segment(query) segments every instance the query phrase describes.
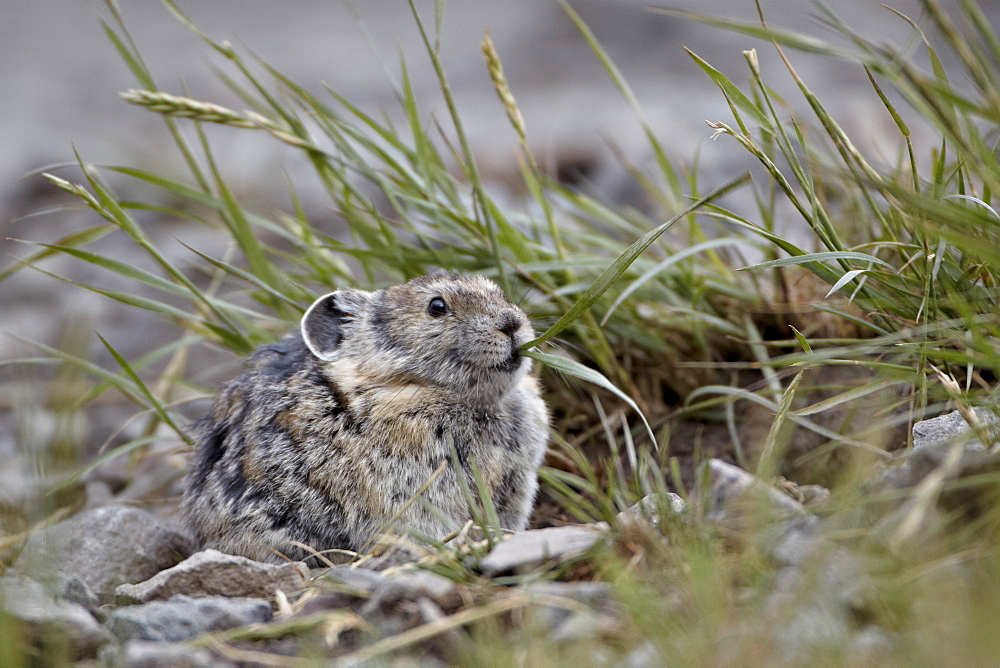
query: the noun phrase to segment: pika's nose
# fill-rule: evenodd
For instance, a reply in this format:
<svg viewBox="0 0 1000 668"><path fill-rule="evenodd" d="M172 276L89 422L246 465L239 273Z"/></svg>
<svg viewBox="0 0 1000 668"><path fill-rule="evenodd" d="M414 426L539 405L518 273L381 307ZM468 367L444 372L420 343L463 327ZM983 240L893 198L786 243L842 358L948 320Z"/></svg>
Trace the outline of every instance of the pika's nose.
<svg viewBox="0 0 1000 668"><path fill-rule="evenodd" d="M512 336L523 325L524 321L522 316L512 309L508 309L501 313L497 321L497 329L508 336Z"/></svg>

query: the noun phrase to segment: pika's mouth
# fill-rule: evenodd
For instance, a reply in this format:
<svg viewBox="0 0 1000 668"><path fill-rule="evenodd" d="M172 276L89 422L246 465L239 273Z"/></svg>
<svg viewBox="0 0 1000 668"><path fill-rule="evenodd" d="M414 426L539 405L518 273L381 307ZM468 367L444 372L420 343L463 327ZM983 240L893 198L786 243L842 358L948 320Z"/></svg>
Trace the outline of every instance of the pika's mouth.
<svg viewBox="0 0 1000 668"><path fill-rule="evenodd" d="M522 360L519 350L516 346L512 346L511 354L509 356L506 360L497 365L497 370L503 372L512 373L519 368Z"/></svg>

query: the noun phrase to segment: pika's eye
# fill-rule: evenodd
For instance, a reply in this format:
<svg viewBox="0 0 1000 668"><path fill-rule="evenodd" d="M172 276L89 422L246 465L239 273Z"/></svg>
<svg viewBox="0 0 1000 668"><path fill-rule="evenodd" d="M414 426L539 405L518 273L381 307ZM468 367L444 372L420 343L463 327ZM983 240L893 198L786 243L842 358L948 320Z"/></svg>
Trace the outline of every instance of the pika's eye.
<svg viewBox="0 0 1000 668"><path fill-rule="evenodd" d="M439 297L435 297L428 303L427 311L430 316L435 318L443 316L448 312L448 308L444 300Z"/></svg>

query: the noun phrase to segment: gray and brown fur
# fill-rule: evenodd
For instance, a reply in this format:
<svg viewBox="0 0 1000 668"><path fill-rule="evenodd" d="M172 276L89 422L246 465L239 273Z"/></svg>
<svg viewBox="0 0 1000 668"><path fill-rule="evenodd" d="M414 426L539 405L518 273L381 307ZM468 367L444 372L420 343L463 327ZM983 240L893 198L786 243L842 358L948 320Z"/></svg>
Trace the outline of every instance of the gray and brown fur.
<svg viewBox="0 0 1000 668"><path fill-rule="evenodd" d="M275 559L275 551L302 556L288 541L300 542L319 550L338 548L359 551L391 524L436 540L469 520L468 496L462 489L478 490L472 470L477 469L505 530L523 530L537 490L536 472L547 444L547 413L536 378L529 374L531 361L519 355L518 348L534 335L524 311L509 302L494 283L482 277L436 274L374 292L344 289L318 299L303 318L300 332L254 351L246 373L223 388L210 413L197 424L198 447L187 478L182 512L204 546L257 559ZM445 468L416 501L403 508L444 462Z"/></svg>

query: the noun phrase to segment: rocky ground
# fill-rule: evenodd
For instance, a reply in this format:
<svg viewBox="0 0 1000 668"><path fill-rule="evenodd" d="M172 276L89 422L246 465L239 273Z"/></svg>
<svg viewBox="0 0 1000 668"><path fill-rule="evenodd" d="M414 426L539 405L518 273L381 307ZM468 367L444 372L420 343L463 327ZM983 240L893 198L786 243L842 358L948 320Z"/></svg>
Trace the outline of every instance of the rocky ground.
<svg viewBox="0 0 1000 668"><path fill-rule="evenodd" d="M559 646L587 645L592 663L639 666L664 663L663 648L634 630L628 603L614 582L602 580L600 566L612 555L640 554L644 543L671 550L671 537L692 526L730 544L753 543L762 555L767 589L762 626L772 635L759 641L773 646L772 658L795 664L823 646L840 647L849 664L878 665L898 647L894 631L869 614L875 577L865 554L829 537L832 529L844 527L844 513L830 510L829 492L821 488L787 485L780 490L729 464L712 459L687 500L674 494L647 497L609 524L569 525L510 534L494 544L459 537L444 551L399 546L343 564L261 563L197 547L182 526L114 499L33 533L24 544L8 548L14 564L0 579L0 616L7 643L16 638L15 650L42 662L80 660L107 666L304 665L323 656L338 665L387 662L396 665L445 665L467 656L475 624L491 618L503 635L527 623ZM977 441L958 412L914 425L914 448L886 465L867 482L867 494L884 497L868 540L887 545L900 540L911 543L956 502L944 493L933 507L913 512L927 481L947 462L949 477L996 471L1000 456ZM997 430L993 414L982 410L975 419L983 429Z"/></svg>

